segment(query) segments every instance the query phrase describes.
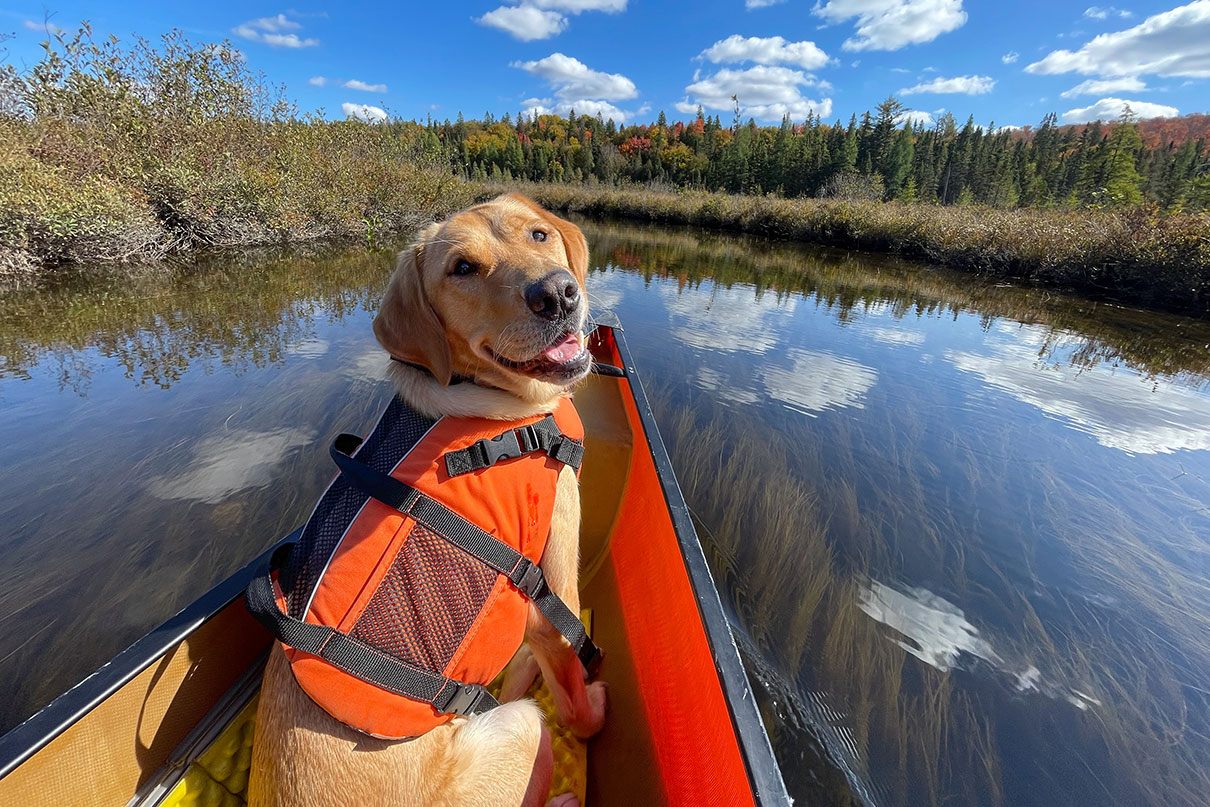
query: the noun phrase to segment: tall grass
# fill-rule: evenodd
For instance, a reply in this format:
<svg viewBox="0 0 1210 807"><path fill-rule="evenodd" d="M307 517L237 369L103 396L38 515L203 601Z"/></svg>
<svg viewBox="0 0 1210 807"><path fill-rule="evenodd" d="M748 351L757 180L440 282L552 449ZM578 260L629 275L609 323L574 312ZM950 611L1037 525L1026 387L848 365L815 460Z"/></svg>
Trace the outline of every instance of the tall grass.
<svg viewBox="0 0 1210 807"><path fill-rule="evenodd" d="M367 238L457 209L472 198L463 184L453 179L426 132L415 124L372 125L353 121L329 122L313 116L299 116L279 89L247 68L240 53L228 45L195 45L177 31L154 43L137 37L128 42L94 39L87 25L74 34L51 37L42 60L23 72L7 65L0 74L0 276L67 262L158 258L198 246L239 245L333 237Z"/></svg>

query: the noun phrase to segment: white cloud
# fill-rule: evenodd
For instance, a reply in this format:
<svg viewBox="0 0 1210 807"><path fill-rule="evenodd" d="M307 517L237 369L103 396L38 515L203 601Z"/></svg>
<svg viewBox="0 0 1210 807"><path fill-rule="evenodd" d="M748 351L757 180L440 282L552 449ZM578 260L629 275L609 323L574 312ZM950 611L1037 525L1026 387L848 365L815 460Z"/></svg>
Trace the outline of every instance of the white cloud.
<svg viewBox="0 0 1210 807"><path fill-rule="evenodd" d="M909 122L914 125L918 124L922 124L927 127L934 125L934 118L929 112L920 110L907 110L899 115L894 122L899 125Z"/></svg>
<svg viewBox="0 0 1210 807"><path fill-rule="evenodd" d="M478 23L505 31L521 41L529 41L553 37L563 32L568 24L567 14L576 15L586 11L599 11L609 13L625 11L627 0L524 0L520 6L501 6L476 19Z"/></svg>
<svg viewBox="0 0 1210 807"><path fill-rule="evenodd" d="M312 38L303 39L291 32L302 28L301 24L280 13L276 16L251 20L241 24L232 29L233 33L243 38L277 47L300 48L316 46L320 44L318 39Z"/></svg>
<svg viewBox="0 0 1210 807"><path fill-rule="evenodd" d="M786 1L784 0L745 0L745 9L750 10L764 8L779 4Z"/></svg>
<svg viewBox="0 0 1210 807"><path fill-rule="evenodd" d="M954 30L966 23L967 15L962 8L962 0L828 0L822 4L817 2L811 12L833 25L856 17L856 36L845 40L842 47L850 51L875 50L897 50L907 45L929 42L941 34Z"/></svg>
<svg viewBox="0 0 1210 807"><path fill-rule="evenodd" d="M805 98L800 91L800 86L819 86L819 82L803 72L784 67L761 66L740 70L724 69L693 83L685 88L690 97L676 105L677 110L684 113L693 111L697 104L712 110L732 110L734 105L732 95L739 99L742 115L764 120L779 120L788 113L792 119L802 119L812 112L819 117L830 117L833 103L829 97L816 102Z"/></svg>
<svg viewBox="0 0 1210 807"><path fill-rule="evenodd" d="M843 407L864 408L864 396L877 380L878 374L876 370L846 358L822 351L790 349L784 355L792 361L787 369L768 363L758 372L769 396L786 404L788 408L814 417L821 412Z"/></svg>
<svg viewBox="0 0 1210 807"><path fill-rule="evenodd" d="M606 73L594 70L576 59L560 53L555 53L540 60L524 62L514 62L510 65L545 80L552 86L556 97L563 100L582 99L596 99L617 100L633 98L637 95L637 88L631 80L623 75Z"/></svg>
<svg viewBox="0 0 1210 807"><path fill-rule="evenodd" d="M371 84L354 79L351 79L343 83L344 88L368 92L387 93L387 85L383 84Z"/></svg>
<svg viewBox="0 0 1210 807"><path fill-rule="evenodd" d="M1112 7L1100 7L1094 6L1088 8L1083 12L1083 16L1087 18L1099 20L1104 20L1112 16L1116 16L1125 19L1133 17L1133 12Z"/></svg>
<svg viewBox="0 0 1210 807"><path fill-rule="evenodd" d="M1111 121L1120 118L1127 104L1134 115L1141 119L1164 117L1177 117L1180 111L1174 107L1142 101L1127 100L1111 97L1101 99L1091 106L1069 110L1062 114L1063 122L1074 123L1089 122L1094 120Z"/></svg>
<svg viewBox="0 0 1210 807"><path fill-rule="evenodd" d="M1017 62L1020 56L1018 52L1014 51L1010 51L1001 56L1001 61L1005 64L1011 64Z"/></svg>
<svg viewBox="0 0 1210 807"><path fill-rule="evenodd" d="M386 84L371 84L356 79L344 80L330 78L322 76L315 76L308 79L308 84L319 87L324 87L330 84L337 84L342 87L349 89L368 92L386 93L388 89Z"/></svg>
<svg viewBox="0 0 1210 807"><path fill-rule="evenodd" d="M567 28L568 20L564 15L556 11L544 10L528 5L520 6L501 6L476 19L478 23L505 31L521 41L529 41L549 38L561 33Z"/></svg>
<svg viewBox="0 0 1210 807"><path fill-rule="evenodd" d="M749 61L764 65L770 65L782 63L795 65L808 69L816 69L828 64L828 55L811 41L788 42L781 36L764 38L756 37L744 38L736 33L727 38L716 42L710 47L702 51L698 56L714 63L733 63Z"/></svg>
<svg viewBox="0 0 1210 807"><path fill-rule="evenodd" d="M1140 75L1152 74L1163 76L1210 77L1210 0L1196 1L1150 17L1135 27L1122 31L1100 35L1087 42L1077 51L1057 50L1027 67L1025 71L1036 74L1058 74L1071 72L1107 76Z"/></svg>
<svg viewBox="0 0 1210 807"><path fill-rule="evenodd" d="M607 13L618 13L626 10L628 0L526 0L527 3L541 8L560 10L574 15L587 11L599 11Z"/></svg>
<svg viewBox="0 0 1210 807"><path fill-rule="evenodd" d="M553 114L565 116L574 111L577 115L586 114L594 117L598 115L604 120L612 119L618 122L626 122L636 114L644 114L641 107L639 113L631 113L606 101L590 99L562 100L547 98L528 98L521 102L521 116L526 117Z"/></svg>
<svg viewBox="0 0 1210 807"><path fill-rule="evenodd" d="M939 77L929 82L918 84L908 88L901 89L898 94L905 95L928 93L933 94L959 94L976 95L989 93L994 89L996 81L988 76L973 75L950 78Z"/></svg>
<svg viewBox="0 0 1210 807"><path fill-rule="evenodd" d="M53 36L62 33L63 29L48 20L38 22L33 20L25 19L22 25L27 29Z"/></svg>
<svg viewBox="0 0 1210 807"><path fill-rule="evenodd" d="M1136 77L1131 76L1102 80L1087 80L1060 94L1063 98L1070 98L1082 95L1102 95L1115 92L1136 92L1146 90L1145 82Z"/></svg>
<svg viewBox="0 0 1210 807"><path fill-rule="evenodd" d="M365 104L361 104L345 102L340 106L347 118L353 118L372 123L385 121L388 116L385 110L378 107Z"/></svg>

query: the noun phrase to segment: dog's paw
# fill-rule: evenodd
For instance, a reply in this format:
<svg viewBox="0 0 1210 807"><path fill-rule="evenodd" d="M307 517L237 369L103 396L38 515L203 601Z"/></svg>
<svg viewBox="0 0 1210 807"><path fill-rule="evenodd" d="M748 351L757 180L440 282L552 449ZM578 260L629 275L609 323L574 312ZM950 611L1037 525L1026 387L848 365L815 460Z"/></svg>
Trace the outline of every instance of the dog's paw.
<svg viewBox="0 0 1210 807"><path fill-rule="evenodd" d="M578 720L568 723L568 728L578 737L586 739L596 734L603 728L608 707L608 685L603 681L596 681L586 686L586 691L588 706L587 714L580 716Z"/></svg>
<svg viewBox="0 0 1210 807"><path fill-rule="evenodd" d="M571 793L564 793L553 797L546 803L545 807L580 807L580 803L577 797Z"/></svg>

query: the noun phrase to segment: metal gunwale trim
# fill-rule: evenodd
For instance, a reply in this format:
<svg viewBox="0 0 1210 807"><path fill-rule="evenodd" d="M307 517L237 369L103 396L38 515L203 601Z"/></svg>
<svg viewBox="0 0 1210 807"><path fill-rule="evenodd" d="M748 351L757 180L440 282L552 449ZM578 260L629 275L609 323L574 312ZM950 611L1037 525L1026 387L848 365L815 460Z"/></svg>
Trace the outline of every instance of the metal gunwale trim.
<svg viewBox="0 0 1210 807"><path fill-rule="evenodd" d="M6 776L86 715L201 626L242 596L254 573L281 544L296 540L301 533L301 526L249 563L231 575L173 616L119 653L112 659L30 717L0 737L0 780Z"/></svg>
<svg viewBox="0 0 1210 807"><path fill-rule="evenodd" d="M750 683L715 584L666 449L621 329L611 328L635 404L695 595L699 611L750 779L756 804L765 807L776 805L788 807L793 803L788 793L765 726L757 708Z"/></svg>

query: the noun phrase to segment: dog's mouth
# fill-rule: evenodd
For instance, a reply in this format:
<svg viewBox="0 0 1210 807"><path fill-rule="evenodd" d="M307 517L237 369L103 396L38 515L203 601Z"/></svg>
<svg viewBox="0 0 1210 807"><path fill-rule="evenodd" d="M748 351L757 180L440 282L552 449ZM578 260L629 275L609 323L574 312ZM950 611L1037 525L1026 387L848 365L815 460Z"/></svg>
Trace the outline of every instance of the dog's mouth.
<svg viewBox="0 0 1210 807"><path fill-rule="evenodd" d="M524 361L511 360L500 355L487 346L487 350L495 362L510 370L536 379L551 382L568 383L581 377L587 372L591 363L591 356L585 344L582 334L577 331L564 333L532 358Z"/></svg>

